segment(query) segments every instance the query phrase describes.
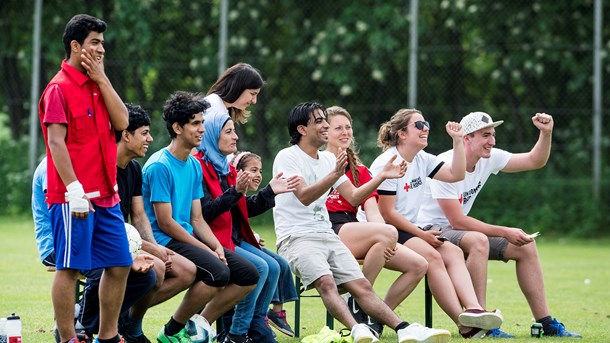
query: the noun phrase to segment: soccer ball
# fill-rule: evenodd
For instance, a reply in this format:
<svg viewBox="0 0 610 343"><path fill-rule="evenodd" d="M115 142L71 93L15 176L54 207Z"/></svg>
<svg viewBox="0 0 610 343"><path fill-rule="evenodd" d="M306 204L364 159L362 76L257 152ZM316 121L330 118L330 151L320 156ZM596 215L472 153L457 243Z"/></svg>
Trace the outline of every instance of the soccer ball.
<svg viewBox="0 0 610 343"><path fill-rule="evenodd" d="M205 318L197 314L195 314L188 320L185 327L188 334L190 338L193 343L208 343L213 342L213 329Z"/></svg>
<svg viewBox="0 0 610 343"><path fill-rule="evenodd" d="M142 245L142 239L139 233L135 227L128 223L125 223L125 227L127 235L129 246L129 251L131 255L132 260L136 258L141 249Z"/></svg>

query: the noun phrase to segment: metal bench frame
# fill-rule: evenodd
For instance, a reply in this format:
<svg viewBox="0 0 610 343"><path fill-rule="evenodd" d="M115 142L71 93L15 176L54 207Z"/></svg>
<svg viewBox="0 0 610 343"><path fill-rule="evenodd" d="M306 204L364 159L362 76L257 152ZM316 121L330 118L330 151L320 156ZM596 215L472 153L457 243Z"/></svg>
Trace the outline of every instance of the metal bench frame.
<svg viewBox="0 0 610 343"><path fill-rule="evenodd" d="M295 275L295 284L296 290L300 297L295 301L294 310L295 308L294 319L294 325L293 329L296 337L300 337L300 320L301 302L301 298L320 298L320 294L307 295L303 295L305 288L302 284L299 277ZM425 312L425 326L432 328L433 323L432 316L432 295L428 285L427 273L424 280L425 286L425 295L424 293L425 302L424 306ZM334 328L334 319L330 313L326 310L326 326L332 329Z"/></svg>

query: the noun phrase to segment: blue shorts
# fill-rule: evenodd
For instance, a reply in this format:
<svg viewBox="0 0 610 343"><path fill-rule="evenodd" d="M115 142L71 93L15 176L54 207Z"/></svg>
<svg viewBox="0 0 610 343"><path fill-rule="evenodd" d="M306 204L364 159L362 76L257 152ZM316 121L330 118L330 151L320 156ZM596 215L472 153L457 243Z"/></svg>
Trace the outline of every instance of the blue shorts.
<svg viewBox="0 0 610 343"><path fill-rule="evenodd" d="M71 216L68 203L64 204L51 204L49 211L54 241L54 250L56 257L56 270L69 269L88 270L100 268L124 266L130 266L132 262L122 213L119 204L109 208L93 205L95 212L90 211L88 217L83 219L76 218Z"/></svg>

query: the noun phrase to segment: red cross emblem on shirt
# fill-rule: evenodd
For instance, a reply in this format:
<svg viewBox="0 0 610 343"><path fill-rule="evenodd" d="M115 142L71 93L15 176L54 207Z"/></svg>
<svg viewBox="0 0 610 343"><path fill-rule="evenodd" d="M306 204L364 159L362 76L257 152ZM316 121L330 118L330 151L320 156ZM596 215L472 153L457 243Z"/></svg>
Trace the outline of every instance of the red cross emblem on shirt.
<svg viewBox="0 0 610 343"><path fill-rule="evenodd" d="M404 188L406 192L408 192L410 188L410 185L407 183L404 184L406 185L402 188Z"/></svg>

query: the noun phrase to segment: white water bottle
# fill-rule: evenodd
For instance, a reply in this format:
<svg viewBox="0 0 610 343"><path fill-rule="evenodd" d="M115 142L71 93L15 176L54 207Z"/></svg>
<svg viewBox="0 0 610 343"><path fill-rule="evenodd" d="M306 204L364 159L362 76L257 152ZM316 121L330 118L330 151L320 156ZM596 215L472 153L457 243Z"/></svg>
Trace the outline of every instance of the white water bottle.
<svg viewBox="0 0 610 343"><path fill-rule="evenodd" d="M21 336L22 327L20 317L12 313L11 316L7 317L5 329L7 338L7 343L22 343L22 334Z"/></svg>
<svg viewBox="0 0 610 343"><path fill-rule="evenodd" d="M0 343L7 343L6 327L7 319L5 318L0 318Z"/></svg>

